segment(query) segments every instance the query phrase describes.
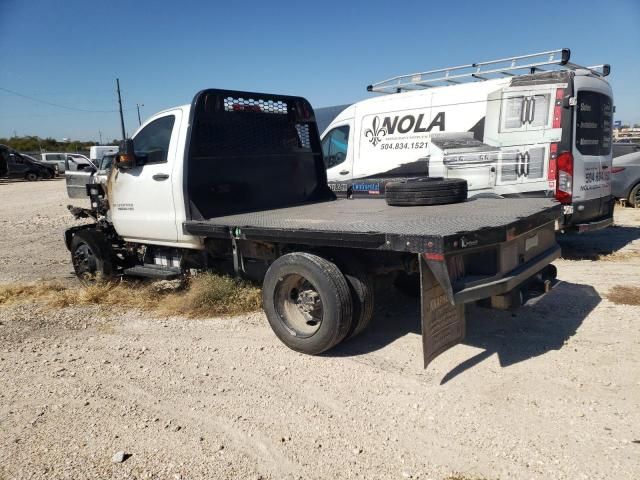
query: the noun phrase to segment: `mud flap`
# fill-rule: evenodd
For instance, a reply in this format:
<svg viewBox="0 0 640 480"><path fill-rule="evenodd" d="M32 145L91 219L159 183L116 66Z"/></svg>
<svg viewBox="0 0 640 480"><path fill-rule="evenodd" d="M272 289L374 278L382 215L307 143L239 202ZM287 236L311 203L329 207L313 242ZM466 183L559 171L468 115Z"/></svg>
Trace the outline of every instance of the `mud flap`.
<svg viewBox="0 0 640 480"><path fill-rule="evenodd" d="M464 340L465 334L465 326L464 305L454 305L450 302L449 297L438 281L424 258L420 254L421 300L421 314L424 368L439 355Z"/></svg>

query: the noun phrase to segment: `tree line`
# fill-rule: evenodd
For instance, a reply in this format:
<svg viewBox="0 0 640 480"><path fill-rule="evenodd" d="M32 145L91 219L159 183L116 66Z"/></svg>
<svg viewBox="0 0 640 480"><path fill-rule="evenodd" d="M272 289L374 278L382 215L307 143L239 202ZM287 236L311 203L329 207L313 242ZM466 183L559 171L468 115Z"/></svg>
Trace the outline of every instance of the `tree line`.
<svg viewBox="0 0 640 480"><path fill-rule="evenodd" d="M8 146L20 152L41 152L45 151L54 152L75 152L88 151L91 146L99 145L92 141L84 141L74 140L62 142L50 137L46 138L42 138L35 136L16 136L9 138L0 138L0 144ZM114 139L111 145L116 145L120 142Z"/></svg>

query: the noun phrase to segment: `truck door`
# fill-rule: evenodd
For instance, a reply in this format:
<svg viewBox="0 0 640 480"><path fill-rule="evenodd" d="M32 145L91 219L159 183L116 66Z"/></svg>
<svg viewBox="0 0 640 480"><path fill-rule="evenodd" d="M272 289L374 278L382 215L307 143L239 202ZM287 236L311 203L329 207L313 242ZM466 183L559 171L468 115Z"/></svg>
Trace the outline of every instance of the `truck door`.
<svg viewBox="0 0 640 480"><path fill-rule="evenodd" d="M108 184L110 205L114 227L121 236L127 239L173 242L177 241L176 216L172 188L174 170L182 167L181 157L182 153L178 151L178 136L182 113L179 109L165 113L146 124L133 138L137 166L129 169L116 169Z"/></svg>
<svg viewBox="0 0 640 480"><path fill-rule="evenodd" d="M348 123L339 125L332 129L323 137L322 142L323 155L327 174L328 181L333 182L337 182L351 180L353 176L353 148L349 148L350 140L353 135L353 130Z"/></svg>

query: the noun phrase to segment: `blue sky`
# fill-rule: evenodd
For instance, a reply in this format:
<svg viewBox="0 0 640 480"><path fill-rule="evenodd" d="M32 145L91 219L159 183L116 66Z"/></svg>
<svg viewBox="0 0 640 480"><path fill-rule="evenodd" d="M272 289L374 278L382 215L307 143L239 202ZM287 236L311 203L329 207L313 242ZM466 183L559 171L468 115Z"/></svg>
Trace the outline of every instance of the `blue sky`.
<svg viewBox="0 0 640 480"><path fill-rule="evenodd" d="M213 87L303 95L317 107L353 102L367 97L366 84L398 74L565 47L572 48L572 61L583 64L611 63L617 120L640 122L640 0L503 2L494 0L476 1L365 2L333 1L245 1L240 2L192 1L0 0L0 87L51 103L86 110L100 110L108 113L75 111L37 102L0 90L0 136L34 135L97 141L99 130L109 140L120 136L116 110L115 78L120 77L127 129L131 134L137 126L136 103L141 103L143 117L165 108L189 102L197 90Z"/></svg>

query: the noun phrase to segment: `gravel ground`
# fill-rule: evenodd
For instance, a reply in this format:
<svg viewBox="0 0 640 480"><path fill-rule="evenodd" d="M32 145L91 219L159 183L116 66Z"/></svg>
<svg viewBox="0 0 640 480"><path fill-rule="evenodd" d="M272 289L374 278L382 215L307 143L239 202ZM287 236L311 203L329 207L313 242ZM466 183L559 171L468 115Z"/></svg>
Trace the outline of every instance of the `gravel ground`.
<svg viewBox="0 0 640 480"><path fill-rule="evenodd" d="M171 479L252 478L445 478L457 472L471 478L510 478L553 479L637 478L640 473L640 307L610 304L605 294L616 285L640 285L640 210L617 211L618 227L586 236L564 236L561 241L568 257L557 262L561 283L548 295L514 313L468 308L468 340L437 358L427 371L422 369L418 302L385 290L370 330L324 356L312 357L291 352L274 338L261 311L240 317L193 320L154 317L134 311L119 316L100 307L47 310L38 305L22 304L0 308L0 479L166 478ZM0 282L56 278L71 282L68 254L62 243L62 229L74 223L66 209L63 181L0 183ZM122 463L112 462L115 453L126 452ZM619 252L596 262L593 257Z"/></svg>

